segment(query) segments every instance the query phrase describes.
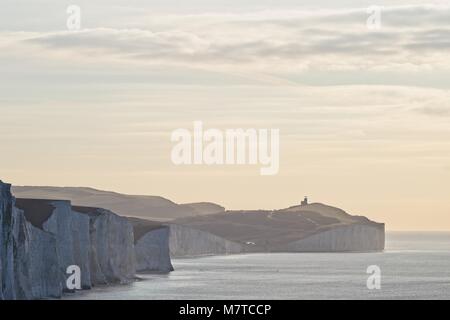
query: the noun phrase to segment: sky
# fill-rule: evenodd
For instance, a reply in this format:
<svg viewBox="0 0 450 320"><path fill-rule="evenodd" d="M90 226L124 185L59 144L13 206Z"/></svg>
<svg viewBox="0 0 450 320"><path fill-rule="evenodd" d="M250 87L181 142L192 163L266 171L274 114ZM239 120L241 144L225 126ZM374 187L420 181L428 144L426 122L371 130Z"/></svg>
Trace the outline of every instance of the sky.
<svg viewBox="0 0 450 320"><path fill-rule="evenodd" d="M0 180L18 185L84 186L132 194L160 195L179 203L209 201L224 205L228 209L276 209L298 204L306 194L314 202L323 202L386 224L387 230L450 230L450 1L313 1L199 0L181 1L107 0L72 1L52 0L0 0ZM280 130L280 170L276 176L261 176L256 166L175 166L171 161L171 132L179 128L192 129L193 122L199 120L208 128L275 128ZM78 5L81 9L81 30L67 30L68 5ZM367 7L382 6L380 30L367 29Z"/></svg>

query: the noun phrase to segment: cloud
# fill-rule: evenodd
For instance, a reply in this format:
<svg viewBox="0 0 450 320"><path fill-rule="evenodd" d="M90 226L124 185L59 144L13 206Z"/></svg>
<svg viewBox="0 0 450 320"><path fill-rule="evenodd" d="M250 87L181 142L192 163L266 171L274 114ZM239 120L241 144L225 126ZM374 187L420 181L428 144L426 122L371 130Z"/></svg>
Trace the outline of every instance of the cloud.
<svg viewBox="0 0 450 320"><path fill-rule="evenodd" d="M382 28L377 32L369 31L366 26L367 12L363 9L315 11L262 12L239 14L212 14L157 16L151 20L152 30L145 29L145 22L140 28L128 29L102 28L84 29L77 32L62 31L32 34L24 40L22 32L17 45L33 46L36 51L42 50L43 54L76 55L84 59L104 61L110 60L151 64L185 65L213 69L233 67L237 70L254 69L269 71L338 70L412 70L424 68L448 68L449 34L450 9L446 7L427 6L386 7L382 13Z"/></svg>
<svg viewBox="0 0 450 320"><path fill-rule="evenodd" d="M447 102L442 102L442 104L429 103L424 106L415 109L415 111L425 115L436 117L449 117L450 115L450 105L447 99Z"/></svg>

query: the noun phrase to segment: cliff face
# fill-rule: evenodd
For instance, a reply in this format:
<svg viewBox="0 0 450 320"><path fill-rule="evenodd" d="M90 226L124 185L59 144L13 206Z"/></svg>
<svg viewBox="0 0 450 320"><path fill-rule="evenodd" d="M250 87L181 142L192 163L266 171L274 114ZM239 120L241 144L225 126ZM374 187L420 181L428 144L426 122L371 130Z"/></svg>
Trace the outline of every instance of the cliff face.
<svg viewBox="0 0 450 320"><path fill-rule="evenodd" d="M24 199L15 199L10 192L10 185L0 182L0 299L27 299L60 298L66 288L67 267L74 265L80 267L82 288L87 289L96 284L125 283L133 281L135 273L134 231L128 220L106 210L100 209L79 207L73 210L69 201Z"/></svg>
<svg viewBox="0 0 450 320"><path fill-rule="evenodd" d="M136 271L133 228L126 218L117 215L105 209L74 206L73 210L75 213L83 215L89 219L89 237L90 247L88 251L90 260L90 275L92 284L95 285L113 283L128 283L134 280Z"/></svg>
<svg viewBox="0 0 450 320"><path fill-rule="evenodd" d="M41 259L46 262L49 258L45 249L49 247L53 241L56 246L56 253L58 270L50 276L54 277L58 277L60 283L64 284L67 277L66 271L69 266L76 265L80 267L82 288L86 289L91 287L88 252L90 247L89 228L89 218L84 215L72 211L71 203L69 201L55 200L25 199L17 199L16 204L24 213L26 218L33 226L32 232L33 236L36 240L33 246L35 250L34 254L37 262L39 259L37 253L42 252Z"/></svg>
<svg viewBox="0 0 450 320"><path fill-rule="evenodd" d="M173 267L170 260L169 239L169 227L159 222L136 218L127 218L133 226L135 251L136 255L136 264L138 272L156 272L167 273L173 271Z"/></svg>
<svg viewBox="0 0 450 320"><path fill-rule="evenodd" d="M0 299L25 299L58 298L67 290L66 281L71 274L67 274L68 266L78 266L81 273L81 289L88 289L96 285L115 283L129 283L135 279L136 267L140 271L171 272L173 268L170 260L169 243L169 227L158 223L147 222L136 225L136 237L133 225L129 220L105 209L75 206L73 208L69 200L15 199L10 192L11 186L0 181Z"/></svg>
<svg viewBox="0 0 450 320"><path fill-rule="evenodd" d="M169 239L169 234L170 230L169 227L161 227L161 228L149 231L139 239L136 240L135 246L137 266L137 272L158 272L167 273L174 270L170 260Z"/></svg>
<svg viewBox="0 0 450 320"><path fill-rule="evenodd" d="M89 249L89 219L83 215L72 212L70 201L28 199L17 199L16 206L22 210L26 219L31 225L30 232L32 239L32 248L31 253L33 269L31 272L34 297L61 296L55 293L66 287L65 283L68 275L66 273L68 267L74 265L79 266L81 271L81 282L82 288L91 288L89 264L88 257L86 253Z"/></svg>
<svg viewBox="0 0 450 320"><path fill-rule="evenodd" d="M57 268L59 264L56 245L56 238L51 234L34 227L27 221L23 211L15 208L15 200L11 194L9 185L0 182L0 213L1 229L0 257L1 273L0 282L1 286L0 291L0 298L7 299L32 299L46 297L60 297L62 293L62 285L59 279L54 275L58 275L59 270Z"/></svg>
<svg viewBox="0 0 450 320"><path fill-rule="evenodd" d="M31 242L30 233L30 227L26 222L22 212L18 210L14 207L15 201L10 192L10 185L0 182L0 299L27 299L32 298L30 274L31 260L29 255Z"/></svg>
<svg viewBox="0 0 450 320"><path fill-rule="evenodd" d="M180 225L170 224L170 252L172 257L200 256L203 255L221 255L242 253L243 249L243 246L237 243L230 241L207 232Z"/></svg>
<svg viewBox="0 0 450 320"><path fill-rule="evenodd" d="M12 219L13 215L12 210L12 198L10 194L10 186L5 184L0 181L0 276L0 299L8 298L11 293L11 283L9 283L12 278L12 268L10 262L12 258L11 244L12 240L12 227L13 223Z"/></svg>
<svg viewBox="0 0 450 320"><path fill-rule="evenodd" d="M31 285L29 280L30 268L32 264L29 258L30 244L32 240L30 237L30 227L26 222L22 213L14 207L12 207L12 230L11 234L12 238L7 251L12 254L14 260L9 265L8 269L10 270L9 275L13 278L10 278L8 286L9 289L6 295L18 299L27 299L31 297L30 291Z"/></svg>
<svg viewBox="0 0 450 320"><path fill-rule="evenodd" d="M73 210L71 210L72 217L71 230L72 237L73 241L73 258L74 264L80 267L81 275L81 283L82 289L90 289L93 285L91 277L90 251L92 246L91 245L91 238L90 221L89 217L83 214L80 214Z"/></svg>
<svg viewBox="0 0 450 320"><path fill-rule="evenodd" d="M385 234L384 225L375 226L360 224L353 224L335 228L315 234L300 240L292 242L286 245L287 251L296 252L352 252L361 251L365 252L374 251L380 251L384 250L385 244Z"/></svg>
<svg viewBox="0 0 450 320"><path fill-rule="evenodd" d="M29 257L30 261L29 274L29 279L31 290L31 299L50 298L58 298L62 296L63 289L65 284L62 281L62 276L58 251L57 241L55 235L35 227L27 222L30 232L30 238Z"/></svg>

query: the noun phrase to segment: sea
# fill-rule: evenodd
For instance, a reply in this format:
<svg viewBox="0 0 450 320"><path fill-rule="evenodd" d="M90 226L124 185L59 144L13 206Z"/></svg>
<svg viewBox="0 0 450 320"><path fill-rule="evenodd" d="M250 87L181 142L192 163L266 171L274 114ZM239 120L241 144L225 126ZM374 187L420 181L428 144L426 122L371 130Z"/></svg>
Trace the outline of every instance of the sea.
<svg viewBox="0 0 450 320"><path fill-rule="evenodd" d="M116 300L131 299L143 300L160 299L164 300L185 299L193 300L202 299L290 299L294 300L325 299L450 299L450 232L388 232L386 236L386 248L385 252L369 253L284 253L250 254L173 259L174 271L169 274L155 274L139 275L140 280L128 285L121 285L102 287L69 295L64 299L82 299L95 300L112 299Z"/></svg>

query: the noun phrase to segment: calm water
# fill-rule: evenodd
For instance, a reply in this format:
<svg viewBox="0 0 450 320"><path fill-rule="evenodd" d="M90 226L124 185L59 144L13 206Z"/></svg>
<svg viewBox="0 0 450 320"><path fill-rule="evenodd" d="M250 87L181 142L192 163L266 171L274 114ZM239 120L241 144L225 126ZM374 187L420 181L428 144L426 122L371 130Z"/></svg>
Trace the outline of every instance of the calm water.
<svg viewBox="0 0 450 320"><path fill-rule="evenodd" d="M382 253L335 253L253 254L196 258L192 259L177 259L173 261L175 271L168 275L150 275L142 276L143 280L129 285L100 288L71 296L67 299L450 299L450 233L388 233L386 251ZM377 265L382 269L381 290L368 290L366 284L368 276L366 270L369 265Z"/></svg>

